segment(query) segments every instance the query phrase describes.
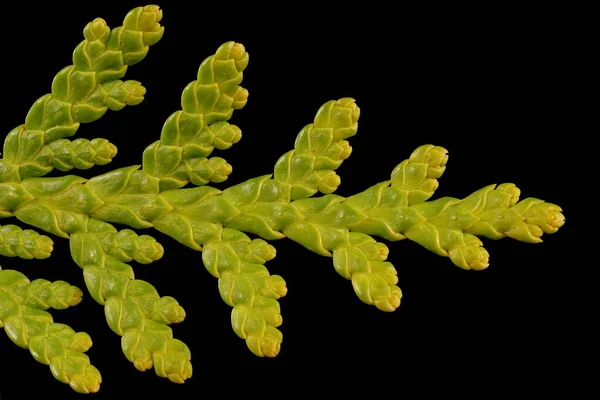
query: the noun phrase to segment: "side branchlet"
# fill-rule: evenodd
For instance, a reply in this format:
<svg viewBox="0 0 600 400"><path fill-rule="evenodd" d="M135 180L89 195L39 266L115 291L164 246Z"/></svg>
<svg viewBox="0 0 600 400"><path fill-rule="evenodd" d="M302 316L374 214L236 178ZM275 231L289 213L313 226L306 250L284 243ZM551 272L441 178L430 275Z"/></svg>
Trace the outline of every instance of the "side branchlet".
<svg viewBox="0 0 600 400"><path fill-rule="evenodd" d="M54 377L61 382L68 384L78 393L94 393L99 390L102 379L99 371L90 364L89 358L85 353L92 345L92 341L88 333L76 332L67 325L54 322L52 316L44 310L51 308L62 310L80 303L83 292L63 281L50 282L40 279L31 281L22 273L12 270L4 270L0 269L0 325L12 341L21 348L28 349L36 361L49 366Z"/></svg>
<svg viewBox="0 0 600 400"><path fill-rule="evenodd" d="M249 57L243 45L231 41L220 46L215 55L208 57L200 66L196 80L187 85L183 91L181 101L182 109L172 114L166 121L163 127L160 139L152 144L143 152L143 171L149 175L160 179L160 190L176 189L184 186L190 182L194 185L201 186L212 182L217 183L225 181L232 171L232 167L222 157L209 157L214 149L225 150L241 139L241 129L226 122L232 117L233 111L243 108L247 101L248 91L239 85L243 78L243 72L248 65Z"/></svg>
<svg viewBox="0 0 600 400"><path fill-rule="evenodd" d="M147 54L150 46L156 44L162 37L164 29L160 24L162 12L158 6L137 7L128 13L122 26L111 30L103 19L97 18L84 27L84 39L76 48L73 54L73 64L61 70L52 83L52 92L41 97L35 102L26 116L25 123L12 130L5 140L3 154L0 182L7 182L46 175L54 168L64 171L74 169L87 169L93 166L107 164L116 154L116 147L104 139L85 140L80 138L73 141L65 139L75 135L81 124L96 121L109 110L117 111L128 105L138 105L142 100L146 90L138 81L122 81L128 67L141 61Z"/></svg>

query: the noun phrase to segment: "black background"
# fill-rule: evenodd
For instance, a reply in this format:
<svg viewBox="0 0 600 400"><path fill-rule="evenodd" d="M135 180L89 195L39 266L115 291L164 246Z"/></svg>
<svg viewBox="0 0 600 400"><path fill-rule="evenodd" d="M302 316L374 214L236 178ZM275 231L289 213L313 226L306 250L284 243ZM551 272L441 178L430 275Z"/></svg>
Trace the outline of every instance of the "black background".
<svg viewBox="0 0 600 400"><path fill-rule="evenodd" d="M287 396L301 388L322 394L367 391L373 398L385 392L400 393L417 384L421 396L440 390L451 396L473 391L484 397L500 392L537 393L567 387L574 368L567 296L571 277L581 273L573 258L578 240L571 221L570 193L582 193L571 159L582 131L574 130L566 113L572 81L566 79L570 44L560 10L458 9L424 6L421 10L335 3L333 7L276 3L243 10L231 3L162 1L166 33L143 62L129 69L126 79L140 80L149 91L141 105L111 113L79 130L79 138L108 137L120 150L112 164L74 173L86 177L140 162L143 148L158 138L164 120L180 107L180 91L195 78L199 63L230 39L243 43L251 57L242 85L250 91L249 104L231 120L243 130L243 139L226 152L214 151L235 167L228 181L213 186L221 188L270 172L279 156L293 147L295 136L324 102L346 96L355 98L361 110L358 136L352 137L353 155L337 170L343 182L336 194L347 196L388 178L393 168L421 144L432 143L449 149L450 160L435 197L464 197L487 184L513 182L522 189L522 197L537 197L563 206L568 222L557 234L544 236L544 244L532 245L509 239L483 242L491 255L491 266L483 272L466 271L410 242L387 243L391 250L389 260L396 266L404 296L400 309L388 314L359 302L350 283L336 273L331 262L286 239L276 242L277 257L266 265L271 273L283 275L290 291L281 301L284 339L280 355L274 359L258 359L230 329L230 308L220 300L216 280L202 267L201 255L154 231L149 231L166 249L163 259L150 265L134 265L137 277L153 283L162 295L173 295L187 311L187 320L173 327L175 337L189 344L195 375L181 386L148 372L140 373L123 357L119 338L106 325L102 308L86 293L80 306L53 312L54 320L91 334L94 344L88 354L105 379L96 397L118 399L170 394L173 398ZM4 22L2 98L6 101L1 121L4 133L23 122L29 106L49 89L54 74L70 63L72 50L82 39L82 27L96 17L103 17L111 27L119 26L128 10L143 3L123 2L74 6L56 1L35 6L20 1ZM82 397L54 379L49 370L0 334L0 395L2 399L36 398L38 394L64 399ZM57 238L51 259L40 261L2 258L2 268L20 270L32 279L65 280L85 290L82 272L71 260L67 241Z"/></svg>

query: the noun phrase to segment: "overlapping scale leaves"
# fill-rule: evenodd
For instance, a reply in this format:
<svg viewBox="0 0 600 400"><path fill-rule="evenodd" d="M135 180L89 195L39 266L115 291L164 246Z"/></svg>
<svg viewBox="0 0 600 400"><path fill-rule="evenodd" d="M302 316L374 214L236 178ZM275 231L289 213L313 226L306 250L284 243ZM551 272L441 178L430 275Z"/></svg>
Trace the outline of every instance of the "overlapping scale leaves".
<svg viewBox="0 0 600 400"><path fill-rule="evenodd" d="M154 369L157 375L180 384L192 376L191 349L174 337L170 324L182 322L187 314L173 297L160 295L152 284L136 278L129 262L150 263L163 257L164 248L153 238L130 229L156 229L197 252L208 272L218 280L218 294L231 308L231 327L257 357L274 357L280 352L283 339L280 299L288 292L283 277L270 274L264 264L276 256L276 250L268 241L289 238L315 253L332 258L334 269L350 282L359 299L386 312L395 310L403 299L396 270L388 260L389 248L374 238L413 241L464 269L479 270L489 267L489 255L478 236L493 239L510 238L533 243L540 242L542 235L556 232L566 222L559 206L532 197L519 201L520 190L510 183L486 186L463 199L448 197L432 200L449 157L445 148L429 144L421 146L392 170L390 178L347 198L333 194L342 182L336 171L352 152L349 140L357 133L360 110L351 97L325 102L311 122L299 131L293 149L278 158L272 174L261 175L219 191L208 184L226 181L233 167L212 152L227 149L241 140L241 129L229 123L234 111L245 107L249 92L240 86L250 57L242 44L227 41L200 65L196 79L182 90L181 109L167 117L159 138L143 152L142 164L119 168L88 180L77 176L43 177L55 168L63 172L106 164L116 155L116 147L104 139L70 139L82 124L97 120L107 111L141 103L146 91L137 80L121 81L129 66L138 63L163 36L162 11L156 6L134 8L126 17L122 26L111 30L101 18L84 27L84 40L74 51L73 64L59 72L52 85L52 92L35 101L23 124L7 134L0 166L0 218L16 217L20 222L69 240L74 262L83 269L85 284L93 300L103 305L109 327L122 338L122 351L138 370ZM49 365L55 377L83 393L98 391L101 377L83 353L91 344L89 337L54 322L44 309L70 306L80 301L82 293L63 282L30 281L16 271L0 271L0 321L13 342L30 349L36 360ZM47 258L54 247L51 238L11 224L0 227L0 254L8 257ZM119 230L112 223L130 227Z"/></svg>

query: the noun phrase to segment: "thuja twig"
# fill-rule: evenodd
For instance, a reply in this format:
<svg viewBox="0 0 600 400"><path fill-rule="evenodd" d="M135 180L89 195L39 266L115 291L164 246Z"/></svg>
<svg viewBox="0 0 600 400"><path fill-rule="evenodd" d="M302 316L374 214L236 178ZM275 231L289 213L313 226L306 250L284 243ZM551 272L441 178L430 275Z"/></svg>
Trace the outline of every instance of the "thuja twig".
<svg viewBox="0 0 600 400"><path fill-rule="evenodd" d="M241 129L229 123L234 111L245 107L249 93L240 85L250 57L241 43L227 42L201 64L196 79L183 89L180 109L167 118L159 139L145 149L141 164L120 168L87 180L73 175L51 178L41 177L55 167L64 171L110 162L117 149L104 139L67 141L80 124L98 119L108 108L116 110L127 104L137 104L145 92L137 82L120 80L127 66L140 60L162 35L161 11L152 5L128 13L123 27L110 30L99 19L86 26L86 40L75 52L74 65L62 71L53 83L53 93L38 100L22 125L8 135L0 165L0 217L11 217L60 237L69 238L73 260L84 270L85 283L92 297L104 307L110 329L122 336L123 353L140 371L153 367L158 375L180 383L192 375L190 350L174 337L168 325L184 320L185 311L172 297L160 297L153 285L136 279L128 262L149 263L162 257L164 248L151 237L126 229L118 231L111 222L139 229L154 228L202 254L203 264L216 279L222 299L232 307L232 327L255 355L271 357L278 355L282 341L279 299L288 292L283 278L269 273L264 264L275 257L275 248L266 241L288 237L314 252L332 258L336 271L351 281L357 296L364 302L387 312L399 307L402 296L394 266L386 261L389 249L373 237L396 241L408 238L465 269L481 270L488 267L489 256L478 236L494 239L508 237L527 242L540 242L543 233L554 233L565 223L560 207L532 197L519 201L520 191L512 184L490 185L463 199L447 197L430 201L446 168L447 150L431 144L419 147L393 170L389 179L347 198L333 194L342 181L335 171L353 151L348 140L357 133L360 110L351 97L325 103L298 135L293 149L279 158L272 174L256 177L221 191L206 184L225 181L233 168L221 157L209 157L215 149L224 150L241 140ZM53 243L49 238L11 225L2 229L1 255L44 258L49 255ZM259 235L251 240L245 233Z"/></svg>

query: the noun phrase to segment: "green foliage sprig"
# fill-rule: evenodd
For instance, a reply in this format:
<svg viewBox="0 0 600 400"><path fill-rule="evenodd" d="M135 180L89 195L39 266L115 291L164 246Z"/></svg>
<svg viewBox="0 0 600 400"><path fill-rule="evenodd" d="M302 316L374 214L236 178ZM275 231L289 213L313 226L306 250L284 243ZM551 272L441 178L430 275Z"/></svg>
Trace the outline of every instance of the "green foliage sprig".
<svg viewBox="0 0 600 400"><path fill-rule="evenodd" d="M279 158L271 174L259 176L221 191L207 185L211 182L224 182L233 169L223 158L210 156L214 150L226 150L241 139L241 129L227 121L247 103L248 91L240 86L250 58L243 45L228 41L202 63L196 79L183 89L181 107L166 120L159 139L145 149L141 165L116 169L88 180L74 175L44 178L53 168L66 171L106 164L116 155L116 147L104 139L65 139L75 134L81 124L97 120L107 111L141 103L145 90L137 81L122 81L128 66L141 61L163 34L161 10L156 5L133 9L120 27L110 30L101 18L84 27L84 40L74 51L73 64L59 72L52 85L52 91L35 102L22 125L8 133L0 166L0 218L15 217L18 221L70 241L72 259L83 270L85 283L91 297L104 307L108 326L122 338L122 351L138 370L154 369L157 375L180 384L192 376L190 348L175 338L169 325L183 321L186 313L174 298L160 295L150 283L136 279L129 262L150 263L163 257L163 247L150 236L116 228L111 224L123 224L135 229L153 228L200 252L207 271L217 279L220 296L232 309L233 330L256 356L275 357L282 343L280 300L288 292L283 278L269 273L264 264L276 256L275 248L266 241L287 237L314 252L332 258L335 270L350 282L361 301L389 312L400 306L402 296L395 268L387 259L389 249L374 237L395 241L408 239L450 260L460 268L478 270L489 267L489 255L478 236L494 239L510 238L533 243L540 242L542 235L556 232L565 222L560 207L534 198L520 200L520 190L511 183L487 186L462 199L446 197L430 201L449 160L446 149L432 145L422 145L392 171L389 179L347 198L333 194L341 182L336 170L353 151L348 140L357 133L360 110L353 99L345 98L325 103L298 135L293 149ZM29 348L37 360L50 366L55 377L83 393L98 391L101 377L83 353L91 344L90 337L53 322L49 314L39 310L75 305L81 298L81 292L63 282L30 281L16 271L0 271L0 322L11 339L20 346ZM0 254L10 257L48 258L54 242L48 237L12 224L0 227ZM245 233L259 236L253 240Z"/></svg>

